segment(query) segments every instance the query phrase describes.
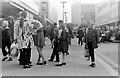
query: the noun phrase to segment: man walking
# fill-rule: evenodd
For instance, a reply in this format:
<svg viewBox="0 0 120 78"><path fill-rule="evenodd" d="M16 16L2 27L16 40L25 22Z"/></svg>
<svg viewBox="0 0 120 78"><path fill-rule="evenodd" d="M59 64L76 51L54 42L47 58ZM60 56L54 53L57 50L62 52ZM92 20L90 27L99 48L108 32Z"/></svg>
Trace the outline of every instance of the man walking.
<svg viewBox="0 0 120 78"><path fill-rule="evenodd" d="M78 34L77 38L78 36L78 42L79 46L81 42L81 46L83 43L82 39L84 36L83 30L82 30L80 26L77 33Z"/></svg>
<svg viewBox="0 0 120 78"><path fill-rule="evenodd" d="M98 44L99 43L99 39L97 31L94 29L93 30L93 25L90 25L86 31L85 38L86 39L84 39L86 44L86 48L89 50L89 54L91 59L91 64L88 66L95 67L95 60L94 49L98 47L97 43Z"/></svg>
<svg viewBox="0 0 120 78"><path fill-rule="evenodd" d="M49 60L47 61L53 61L55 56L56 56L56 61L54 62L59 62L59 56L57 48L58 48L58 36L56 30L57 32L57 27L56 29L57 23L54 23L55 27L53 31L54 31L54 35L53 44L54 48L53 46L53 51Z"/></svg>

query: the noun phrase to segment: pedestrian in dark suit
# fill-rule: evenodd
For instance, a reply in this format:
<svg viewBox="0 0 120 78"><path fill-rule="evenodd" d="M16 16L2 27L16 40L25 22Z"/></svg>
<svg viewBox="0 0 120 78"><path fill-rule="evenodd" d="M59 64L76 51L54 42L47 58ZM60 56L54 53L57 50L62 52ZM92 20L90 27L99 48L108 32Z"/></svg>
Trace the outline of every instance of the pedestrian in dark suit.
<svg viewBox="0 0 120 78"><path fill-rule="evenodd" d="M99 39L97 31L94 29L93 28L91 25L86 31L86 32L84 40L86 44L85 48L89 50L89 54L91 59L91 64L88 66L95 67L95 62L94 49L97 48L98 48Z"/></svg>
<svg viewBox="0 0 120 78"><path fill-rule="evenodd" d="M56 61L54 62L59 62L59 56L57 48L58 48L58 36L56 30L57 32L57 28L54 28L53 32L54 30L54 34L53 45L54 46L53 49L53 51L49 60L47 61L53 61L55 56L56 56ZM54 23L55 27L57 24L58 23Z"/></svg>
<svg viewBox="0 0 120 78"><path fill-rule="evenodd" d="M78 37L78 42L79 46L81 42L81 46L83 43L82 38L84 37L84 33L82 29L81 28L80 26L77 33L78 34L77 39Z"/></svg>

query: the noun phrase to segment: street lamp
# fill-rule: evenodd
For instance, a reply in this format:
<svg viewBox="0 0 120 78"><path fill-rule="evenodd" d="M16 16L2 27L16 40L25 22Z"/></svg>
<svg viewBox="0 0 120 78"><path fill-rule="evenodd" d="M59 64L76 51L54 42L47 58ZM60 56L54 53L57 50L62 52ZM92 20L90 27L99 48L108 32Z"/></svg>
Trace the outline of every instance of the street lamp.
<svg viewBox="0 0 120 78"><path fill-rule="evenodd" d="M64 21L64 4L68 2L59 2L63 4L63 23Z"/></svg>
<svg viewBox="0 0 120 78"><path fill-rule="evenodd" d="M67 23L67 15L66 17L67 13L68 12L64 12L65 16L65 23Z"/></svg>

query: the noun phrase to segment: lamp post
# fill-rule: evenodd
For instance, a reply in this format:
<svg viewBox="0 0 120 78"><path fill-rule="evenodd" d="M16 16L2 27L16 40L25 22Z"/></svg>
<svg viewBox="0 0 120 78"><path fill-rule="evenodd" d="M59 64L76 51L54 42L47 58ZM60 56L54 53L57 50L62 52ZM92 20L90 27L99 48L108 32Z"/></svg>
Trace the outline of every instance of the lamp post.
<svg viewBox="0 0 120 78"><path fill-rule="evenodd" d="M67 15L66 17L67 13L68 12L64 12L65 16L65 23L67 23Z"/></svg>
<svg viewBox="0 0 120 78"><path fill-rule="evenodd" d="M64 4L68 2L59 2L63 4L63 23L64 21Z"/></svg>

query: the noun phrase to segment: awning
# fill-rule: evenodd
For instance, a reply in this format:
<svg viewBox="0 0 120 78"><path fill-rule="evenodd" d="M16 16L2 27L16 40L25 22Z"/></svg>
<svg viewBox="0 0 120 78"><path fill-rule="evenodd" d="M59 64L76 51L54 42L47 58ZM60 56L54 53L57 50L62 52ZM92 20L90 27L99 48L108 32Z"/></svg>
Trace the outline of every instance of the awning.
<svg viewBox="0 0 120 78"><path fill-rule="evenodd" d="M2 17L6 18L11 15L11 16L16 17L19 12L20 10L21 12L21 9L16 7L12 5L8 2L2 2Z"/></svg>

